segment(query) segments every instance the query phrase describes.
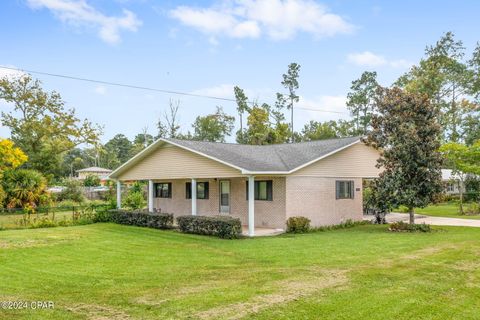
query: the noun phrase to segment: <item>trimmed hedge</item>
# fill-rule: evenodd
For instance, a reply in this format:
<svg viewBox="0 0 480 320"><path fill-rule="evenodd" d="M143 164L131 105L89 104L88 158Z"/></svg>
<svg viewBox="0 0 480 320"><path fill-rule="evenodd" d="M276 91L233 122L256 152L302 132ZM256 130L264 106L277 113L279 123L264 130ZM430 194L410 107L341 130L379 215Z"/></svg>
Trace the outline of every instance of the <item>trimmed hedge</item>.
<svg viewBox="0 0 480 320"><path fill-rule="evenodd" d="M242 228L240 219L227 216L198 216L186 215L177 217L177 222L180 232L204 235L211 235L226 239L235 239L241 237Z"/></svg>
<svg viewBox="0 0 480 320"><path fill-rule="evenodd" d="M304 233L309 231L310 229L310 219L307 218L302 216L296 216L288 218L287 223L287 228L286 232L289 233Z"/></svg>
<svg viewBox="0 0 480 320"><path fill-rule="evenodd" d="M152 213L136 211L116 210L111 210L111 221L120 224L126 225L130 225L153 228L160 229L169 229L173 228L173 220L174 222L173 214L163 213Z"/></svg>

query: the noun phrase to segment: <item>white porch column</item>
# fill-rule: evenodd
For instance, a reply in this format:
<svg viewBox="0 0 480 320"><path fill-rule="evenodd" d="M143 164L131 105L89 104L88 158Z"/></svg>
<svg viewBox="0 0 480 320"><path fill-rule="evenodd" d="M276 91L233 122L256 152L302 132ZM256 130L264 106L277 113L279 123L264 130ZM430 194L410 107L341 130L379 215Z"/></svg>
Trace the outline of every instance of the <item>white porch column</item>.
<svg viewBox="0 0 480 320"><path fill-rule="evenodd" d="M117 198L117 209L121 209L121 181L119 180L117 180L117 196L116 194Z"/></svg>
<svg viewBox="0 0 480 320"><path fill-rule="evenodd" d="M153 198L154 193L153 182L152 180L148 180L148 210L149 212L153 212L154 210L154 196Z"/></svg>
<svg viewBox="0 0 480 320"><path fill-rule="evenodd" d="M250 236L254 236L254 228L255 224L254 213L254 200L255 202L254 195L254 176L249 176L248 179L248 235Z"/></svg>
<svg viewBox="0 0 480 320"><path fill-rule="evenodd" d="M197 213L197 183L196 179L192 178L191 183L191 198L192 204L191 202L192 215L196 215Z"/></svg>

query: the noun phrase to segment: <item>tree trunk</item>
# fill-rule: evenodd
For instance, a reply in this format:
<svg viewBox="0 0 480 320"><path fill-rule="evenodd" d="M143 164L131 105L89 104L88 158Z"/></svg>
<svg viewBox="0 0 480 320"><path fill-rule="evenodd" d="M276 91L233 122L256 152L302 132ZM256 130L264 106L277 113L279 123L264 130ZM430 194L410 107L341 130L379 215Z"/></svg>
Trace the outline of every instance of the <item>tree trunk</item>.
<svg viewBox="0 0 480 320"><path fill-rule="evenodd" d="M458 183L459 191L459 211L460 215L462 215L464 214L463 205L463 190L462 185L463 183L459 181Z"/></svg>
<svg viewBox="0 0 480 320"><path fill-rule="evenodd" d="M293 106L293 101L291 101L291 143L295 142L294 141L294 137L293 120L294 115Z"/></svg>
<svg viewBox="0 0 480 320"><path fill-rule="evenodd" d="M241 141L242 145L244 143L243 130L243 126L242 113L240 113L240 133Z"/></svg>
<svg viewBox="0 0 480 320"><path fill-rule="evenodd" d="M409 222L410 224L414 224L415 223L414 220L414 208L412 207L410 208L409 209Z"/></svg>

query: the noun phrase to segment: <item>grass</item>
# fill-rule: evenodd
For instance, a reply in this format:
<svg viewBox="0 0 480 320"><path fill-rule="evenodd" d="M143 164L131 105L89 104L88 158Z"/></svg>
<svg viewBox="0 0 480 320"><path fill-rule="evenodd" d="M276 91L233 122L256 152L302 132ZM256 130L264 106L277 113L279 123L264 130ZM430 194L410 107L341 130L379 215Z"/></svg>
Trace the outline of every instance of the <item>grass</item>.
<svg viewBox="0 0 480 320"><path fill-rule="evenodd" d="M414 213L427 215L431 216L444 217L454 218L473 219L480 219L480 215L459 215L459 208L457 203L448 202L446 203L442 203L428 206L424 208L416 208ZM468 206L468 202L464 204L464 210Z"/></svg>
<svg viewBox="0 0 480 320"><path fill-rule="evenodd" d="M480 301L480 228L445 228L429 234L388 233L385 226L364 225L348 229L299 235L289 235L228 241L210 237L182 234L175 232L109 224L95 224L84 226L63 228L12 230L0 231L0 301L7 300L21 301L40 300L55 301L54 310L0 310L0 319L253 319L318 319L319 315L325 319L477 319Z"/></svg>
<svg viewBox="0 0 480 320"><path fill-rule="evenodd" d="M4 228L5 229L11 229L22 228L25 226L21 222L29 215L21 214L10 214L0 213L0 229ZM31 214L30 218L31 220L36 219L47 218L57 221L68 220L72 220L73 214L71 210L69 211L61 211L53 213L45 214L42 213L38 214Z"/></svg>

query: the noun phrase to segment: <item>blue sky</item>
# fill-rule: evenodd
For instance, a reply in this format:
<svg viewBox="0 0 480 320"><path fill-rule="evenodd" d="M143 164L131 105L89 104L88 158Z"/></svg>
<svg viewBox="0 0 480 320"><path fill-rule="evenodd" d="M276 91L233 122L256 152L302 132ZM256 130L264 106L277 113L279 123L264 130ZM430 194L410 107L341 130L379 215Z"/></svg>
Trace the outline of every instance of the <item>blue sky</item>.
<svg viewBox="0 0 480 320"><path fill-rule="evenodd" d="M281 76L291 61L301 64L299 107L318 110L329 110L335 113L295 109L295 129L299 130L305 122L313 119L321 121L349 117L344 104L351 82L366 70L377 70L381 84L388 85L422 57L425 46L434 43L445 31L453 31L470 52L480 38L478 16L480 2L472 0L458 1L391 1L345 0L327 1L293 0L166 1L132 0L12 0L0 2L0 65L163 89L233 98L233 84L245 89L251 99L257 99L261 102L272 102L280 86ZM218 104L231 114L236 114L234 103L101 85L51 77L34 75L43 82L46 89L59 91L69 107L75 108L79 116L104 126L103 142L120 132L131 138L147 126L150 133L156 134L156 122L167 107L170 98L181 100L180 118L183 131L187 131L196 116L213 112ZM8 129L0 127L0 136L9 136ZM0 110L11 110L11 106L0 103ZM1 76L9 71L0 70Z"/></svg>

